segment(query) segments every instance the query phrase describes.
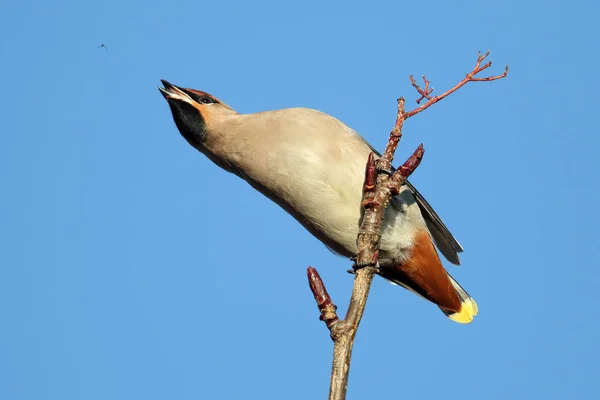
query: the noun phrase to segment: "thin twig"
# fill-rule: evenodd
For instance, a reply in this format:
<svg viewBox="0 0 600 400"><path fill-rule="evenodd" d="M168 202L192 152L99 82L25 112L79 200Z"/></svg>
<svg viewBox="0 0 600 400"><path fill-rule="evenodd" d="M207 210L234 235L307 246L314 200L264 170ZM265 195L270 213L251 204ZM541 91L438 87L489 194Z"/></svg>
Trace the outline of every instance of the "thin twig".
<svg viewBox="0 0 600 400"><path fill-rule="evenodd" d="M417 104L418 104L425 98L429 100L432 98L429 95L433 92L434 88L429 88L430 83L427 79L425 75L421 75L425 83L425 89L422 90L418 85L414 79L412 75L410 75L409 79L411 83L415 88L421 96L420 98L416 100Z"/></svg>
<svg viewBox="0 0 600 400"><path fill-rule="evenodd" d="M321 315L320 319L324 321L329 330L334 346L329 400L344 400L346 396L348 377L354 340L365 308L373 278L378 271L378 252L381 229L386 207L392 197L400 192L400 188L419 165L424 154L423 143L419 146L404 164L390 175L394 155L402 135L402 130L404 121L431 106L471 81L491 81L506 77L508 70L508 65L502 75L480 78L475 78L476 74L490 67L491 61L481 67L481 62L488 56L489 52L482 56L479 52L475 68L458 84L440 96L430 97L433 88L428 87L430 83L424 75L425 88L421 89L410 75L410 81L421 96L417 102L427 99L426 103L409 112L405 112L405 98L399 98L395 125L390 134L386 148L381 158L376 161L373 152L369 155L366 166L361 205L364 211L357 239L358 254L356 258L354 284L351 298L345 319L339 319L334 305L316 269L309 267L307 271L310 285Z"/></svg>
<svg viewBox="0 0 600 400"><path fill-rule="evenodd" d="M490 67L493 63L491 61L481 66L482 61L491 53L488 51L483 55L479 52L476 64L472 71L462 80L452 88L438 96L428 97L428 101L422 105L407 113L405 119L407 119L417 114L446 97L460 88L470 81L491 81L501 79L507 76L508 72L508 65L506 65L505 70L502 75L493 76L482 78L476 78L475 75ZM420 88L414 82L411 78L411 81L417 90L422 96L417 102L418 104L424 96ZM423 77L426 83L426 89L429 82L426 79L424 75ZM431 93L432 89L427 95Z"/></svg>

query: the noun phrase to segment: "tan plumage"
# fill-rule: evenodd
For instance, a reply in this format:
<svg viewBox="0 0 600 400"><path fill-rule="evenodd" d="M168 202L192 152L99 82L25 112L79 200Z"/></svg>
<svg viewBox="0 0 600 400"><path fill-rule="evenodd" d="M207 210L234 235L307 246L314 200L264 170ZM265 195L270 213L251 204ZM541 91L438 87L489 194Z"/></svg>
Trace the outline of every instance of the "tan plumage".
<svg viewBox="0 0 600 400"><path fill-rule="evenodd" d="M237 175L283 208L332 251L349 258L357 252L356 241L361 215L361 191L366 160L373 148L356 132L332 116L308 108L293 108L248 114L240 114L214 96L198 90L179 88L163 80L164 88L159 88L170 105L174 120L182 136L193 146L222 168ZM438 305L446 315L458 322L469 323L477 313L477 306L471 298L446 272L434 246L434 241L449 261L459 265L458 253L463 249L424 199L409 182L390 203L386 211L382 232L379 261L383 277L406 288Z"/></svg>

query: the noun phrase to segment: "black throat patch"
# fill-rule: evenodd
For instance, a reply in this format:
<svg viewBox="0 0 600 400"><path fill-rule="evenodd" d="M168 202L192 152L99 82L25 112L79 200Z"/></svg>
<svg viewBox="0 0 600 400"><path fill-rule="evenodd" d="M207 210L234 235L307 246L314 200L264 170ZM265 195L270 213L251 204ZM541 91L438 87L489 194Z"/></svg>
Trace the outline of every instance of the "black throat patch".
<svg viewBox="0 0 600 400"><path fill-rule="evenodd" d="M182 136L192 145L196 144L200 145L205 141L207 135L205 130L206 126L205 121L201 113L196 108L184 101L174 100L170 100L169 103L175 123Z"/></svg>

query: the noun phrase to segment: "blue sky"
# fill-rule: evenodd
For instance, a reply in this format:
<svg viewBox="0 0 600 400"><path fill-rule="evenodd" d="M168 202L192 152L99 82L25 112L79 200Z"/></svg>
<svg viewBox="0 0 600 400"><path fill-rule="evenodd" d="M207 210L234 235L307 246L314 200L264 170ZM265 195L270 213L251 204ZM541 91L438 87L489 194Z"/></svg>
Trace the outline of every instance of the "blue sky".
<svg viewBox="0 0 600 400"><path fill-rule="evenodd" d="M500 73L507 62L511 66L508 79L491 83L473 83L407 123L397 157L402 160L422 141L426 145L425 159L411 180L433 205L464 247L462 267L446 266L479 303L480 314L472 325L452 324L434 305L376 278L356 342L347 398L598 399L600 316L596 305L600 266L598 117L597 6L592 1L550 2L372 2L184 1L179 3L42 1L17 2L2 1L0 24L2 71L0 171L0 312L0 399L293 399L326 398L332 344L318 314L304 274L308 264L317 267L340 310L346 310L352 283L348 261L333 255L284 212L234 176L221 171L182 139L157 88L160 79L210 92L243 113L295 106L316 108L333 115L359 131L380 151L395 120L396 97L416 98L407 76L427 74L438 94L463 77L474 65L478 50L492 50L490 73Z"/></svg>

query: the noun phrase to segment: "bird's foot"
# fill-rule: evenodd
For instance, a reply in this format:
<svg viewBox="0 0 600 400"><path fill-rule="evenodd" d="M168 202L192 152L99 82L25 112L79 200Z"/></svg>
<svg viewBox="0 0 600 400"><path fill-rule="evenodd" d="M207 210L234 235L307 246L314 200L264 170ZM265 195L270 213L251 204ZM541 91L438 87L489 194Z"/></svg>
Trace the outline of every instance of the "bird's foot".
<svg viewBox="0 0 600 400"><path fill-rule="evenodd" d="M392 176L393 172L389 169L380 168L378 165L376 168L378 174L381 173L385 174L389 176Z"/></svg>
<svg viewBox="0 0 600 400"><path fill-rule="evenodd" d="M394 173L391 169L385 169L378 167L377 168L377 172L380 173L387 175L391 177ZM404 181L399 185L402 186L406 185L406 180L402 180Z"/></svg>
<svg viewBox="0 0 600 400"><path fill-rule="evenodd" d="M356 254L352 256L348 259L351 261L352 261L355 265L358 259L358 254ZM347 272L354 275L356 274L356 271L353 269L348 269Z"/></svg>
<svg viewBox="0 0 600 400"><path fill-rule="evenodd" d="M377 269L376 273L380 273L380 270L378 262L369 262L359 263L357 262L358 258L358 254L357 254L349 258L351 259L349 260L353 261L352 269L347 270L348 273L355 275L358 270L368 267L374 267Z"/></svg>

